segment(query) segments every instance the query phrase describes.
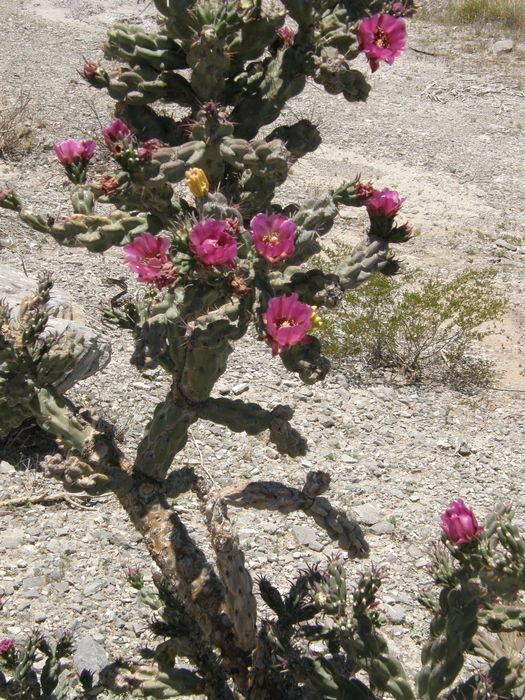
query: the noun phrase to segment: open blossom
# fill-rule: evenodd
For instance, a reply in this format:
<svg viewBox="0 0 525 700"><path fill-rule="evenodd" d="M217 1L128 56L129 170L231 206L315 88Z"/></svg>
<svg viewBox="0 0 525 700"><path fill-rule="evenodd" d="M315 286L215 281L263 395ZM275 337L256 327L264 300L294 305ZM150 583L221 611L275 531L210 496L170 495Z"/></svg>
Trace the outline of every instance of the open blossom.
<svg viewBox="0 0 525 700"><path fill-rule="evenodd" d="M406 47L407 34L404 20L385 14L379 14L362 20L358 28L358 48L366 54L372 73L378 69L381 61L392 64L395 58L403 53Z"/></svg>
<svg viewBox="0 0 525 700"><path fill-rule="evenodd" d="M258 253L269 262L274 263L292 256L295 250L295 241L297 229L297 225L291 220L279 214L267 215L260 213L253 217L250 223L255 247Z"/></svg>
<svg viewBox="0 0 525 700"><path fill-rule="evenodd" d="M96 142L92 140L86 140L79 143L73 139L69 138L58 144L54 143L54 150L60 162L65 166L81 163L86 165L94 154L96 147Z"/></svg>
<svg viewBox="0 0 525 700"><path fill-rule="evenodd" d="M237 255L237 242L234 237L227 232L227 226L226 221L221 221L213 219L206 219L195 226L189 236L190 246L191 251L206 265L226 266L232 269L235 268L234 260Z"/></svg>
<svg viewBox="0 0 525 700"><path fill-rule="evenodd" d="M101 131L104 138L106 145L111 148L115 143L119 143L128 139L131 137L131 131L127 125L120 119L116 119L107 127Z"/></svg>
<svg viewBox="0 0 525 700"><path fill-rule="evenodd" d="M441 517L441 526L448 539L456 546L468 543L476 539L483 529L483 527L479 526L473 511L466 506L461 498L456 501L452 502L447 510Z"/></svg>
<svg viewBox="0 0 525 700"><path fill-rule="evenodd" d="M297 292L287 296L274 297L269 302L267 311L262 315L266 327L268 338L272 345L272 355L278 355L284 348L289 348L300 342L310 342L306 335L312 328L312 320L315 310L310 306L299 301Z"/></svg>
<svg viewBox="0 0 525 700"><path fill-rule="evenodd" d="M124 262L130 269L138 274L138 281L148 283L152 282L159 290L175 281L177 277L177 272L168 255L171 244L171 239L161 236L154 236L148 232L143 232L140 236L136 237L131 244L124 246L125 258Z"/></svg>
<svg viewBox="0 0 525 700"><path fill-rule="evenodd" d="M382 190L374 190L366 202L366 207L370 217L378 217L393 218L399 211L406 198L401 198L399 192L386 188Z"/></svg>

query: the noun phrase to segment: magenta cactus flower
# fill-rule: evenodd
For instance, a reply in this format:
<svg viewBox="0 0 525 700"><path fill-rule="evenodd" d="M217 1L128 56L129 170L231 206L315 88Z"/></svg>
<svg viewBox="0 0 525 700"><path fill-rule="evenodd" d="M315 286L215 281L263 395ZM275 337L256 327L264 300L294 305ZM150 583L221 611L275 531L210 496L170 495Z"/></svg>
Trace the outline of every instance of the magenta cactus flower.
<svg viewBox="0 0 525 700"><path fill-rule="evenodd" d="M131 137L132 133L128 126L120 119L116 119L107 127L101 131L104 138L106 145L111 148L115 143L119 143L127 140Z"/></svg>
<svg viewBox="0 0 525 700"><path fill-rule="evenodd" d="M366 54L372 72L378 70L381 60L391 65L397 57L403 53L406 47L407 33L404 20L385 14L378 14L363 20L359 25L357 34L358 38L358 48Z"/></svg>
<svg viewBox="0 0 525 700"><path fill-rule="evenodd" d="M96 142L92 140L86 140L79 143L73 139L69 138L58 144L54 143L54 150L60 162L65 166L75 165L80 163L86 165L92 157L96 148Z"/></svg>
<svg viewBox="0 0 525 700"><path fill-rule="evenodd" d="M233 270L236 266L234 260L237 255L238 249L236 240L228 231L228 226L227 222L213 219L207 219L198 223L193 229L189 237L191 251L206 265L225 266Z"/></svg>
<svg viewBox="0 0 525 700"><path fill-rule="evenodd" d="M0 656L3 655L7 654L13 649L14 645L14 641L11 639L5 639L0 641Z"/></svg>
<svg viewBox="0 0 525 700"><path fill-rule="evenodd" d="M299 301L298 294L294 293L289 296L274 297L269 302L267 311L262 315L267 331L267 338L271 343L273 356L281 353L283 349L291 347L300 342L310 342L307 336L307 332L312 329L312 317L315 311L312 307Z"/></svg>
<svg viewBox="0 0 525 700"><path fill-rule="evenodd" d="M291 220L279 214L267 215L260 213L253 217L250 223L254 244L258 253L269 262L274 263L292 256L295 250L295 241L297 229L297 225Z"/></svg>
<svg viewBox="0 0 525 700"><path fill-rule="evenodd" d="M366 201L366 207L370 217L377 217L394 218L399 211L406 198L401 198L397 191L386 188L380 191L375 189Z"/></svg>
<svg viewBox="0 0 525 700"><path fill-rule="evenodd" d="M136 237L131 244L124 246L125 258L124 263L133 271L137 273L139 282L154 283L159 290L176 281L178 275L176 269L169 259L168 252L171 246L171 239L161 236L154 236L148 232L143 232L140 236Z"/></svg>
<svg viewBox="0 0 525 700"><path fill-rule="evenodd" d="M456 501L452 502L441 518L441 526L447 538L456 546L466 544L475 540L482 531L484 527L479 526L473 511L466 506L461 498Z"/></svg>

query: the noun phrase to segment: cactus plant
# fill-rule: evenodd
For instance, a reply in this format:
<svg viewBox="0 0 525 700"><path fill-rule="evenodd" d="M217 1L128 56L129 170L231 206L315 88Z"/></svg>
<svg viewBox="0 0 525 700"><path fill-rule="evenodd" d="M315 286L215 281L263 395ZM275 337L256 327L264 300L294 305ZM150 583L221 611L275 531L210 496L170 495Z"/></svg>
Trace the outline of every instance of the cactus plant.
<svg viewBox="0 0 525 700"><path fill-rule="evenodd" d="M42 280L35 296L27 300L17 320L3 306L0 310L0 414L8 428L29 415L57 438L62 451L47 459L46 470L69 490L97 494L113 491L160 569L159 591L168 641L155 651L155 665L115 665L104 675L107 687L146 698L202 693L211 698L262 698L278 688L291 697L374 697L375 689L402 698L414 697L402 670L379 633L372 602L379 583L377 574L361 583L349 618L343 571L334 563L324 572L303 573L285 598L267 582L260 582L261 594L279 618L257 626L257 600L239 541L228 514L229 506L303 512L353 556L366 556L367 546L359 528L322 495L329 485L325 474L313 472L302 490L267 481L233 485L215 492L202 476L177 467L175 460L187 441L189 427L201 418L253 435L267 431L280 454L303 455L307 442L291 425L291 409L213 398L212 392L237 341L252 327L285 367L307 384L322 380L330 369L316 335L319 308L336 306L345 290L356 288L377 272L395 269L390 247L410 238L410 228L394 223L403 200L396 192L353 180L298 205L275 202L275 189L285 181L293 164L320 144L320 133L307 119L260 134L281 115L288 100L301 92L308 78L350 101L367 98L367 80L348 63L363 51L373 70L402 53L406 36L403 14L410 15L415 5L374 0L284 0L281 9L266 9L261 0L154 0L161 17L157 33L120 25L109 32L105 56L128 65L111 71L91 61L83 66L84 79L116 100L116 118L101 134L115 162L115 171L89 180L92 142L61 142L55 150L72 184L72 213L55 219L31 212L12 190L0 189L0 207L17 213L23 222L63 244L101 253L113 246L123 246L123 261L148 289L143 295L105 310L105 320L132 332L136 345L130 362L140 370L160 366L171 380L167 395L152 413L134 458L122 451L108 422L56 392L52 380L75 355L78 338L45 336L49 280ZM494 564L477 569L475 582L467 575L465 550L451 550L463 567L460 574L451 569L446 581L454 582L439 612L419 683L420 693L432 699L456 678L462 655L475 644L478 619L475 607L481 585L509 596L522 587L521 543L509 523L491 526L512 558L494 554L486 542L483 555ZM365 206L371 219L366 238L332 275L308 267L308 260L319 251L342 206ZM191 490L199 497L215 557L212 565L169 502ZM483 618L492 629L519 630L520 612L498 605ZM460 610L467 627L453 636L462 649L451 664L444 651L455 611ZM310 636L328 640L328 654L314 658L295 645L294 635ZM495 661L493 673L502 689L521 673L511 660L504 669ZM334 614L340 626L329 633L317 625L304 624L320 614ZM167 102L186 112L180 120L158 111ZM174 667L178 655L189 656L196 671ZM352 676L358 668L368 674L373 690ZM97 203L113 205L112 213L96 214Z"/></svg>

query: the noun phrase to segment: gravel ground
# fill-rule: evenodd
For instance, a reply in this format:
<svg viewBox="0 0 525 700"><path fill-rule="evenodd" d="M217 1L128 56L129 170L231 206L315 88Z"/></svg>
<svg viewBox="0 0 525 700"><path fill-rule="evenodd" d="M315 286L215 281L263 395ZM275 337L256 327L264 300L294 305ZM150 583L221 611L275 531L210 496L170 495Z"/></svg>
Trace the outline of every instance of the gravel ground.
<svg viewBox="0 0 525 700"><path fill-rule="evenodd" d="M402 249L405 265L452 272L470 266L491 266L510 298L510 311L500 329L487 340L486 352L497 362L500 373L496 388L470 397L439 386L410 386L385 375L347 366L336 369L324 382L309 388L287 374L263 344L243 339L215 393L259 402L267 409L284 402L295 410L293 424L308 438L309 452L306 458L283 458L262 438L235 435L208 423L197 423L180 460L199 469L204 464L219 486L243 479L270 479L301 487L309 470L322 468L332 477L331 502L362 523L371 552L368 561L347 560L350 580L374 564L388 567L381 600L388 623L385 632L412 674L418 667L420 644L426 635L426 620L416 600L417 591L427 584L428 545L439 535L439 516L453 499L462 497L483 518L498 501L513 501L518 523L525 527L524 455L525 447L523 352L524 193L523 150L525 99L522 82L525 48L519 41L510 54L496 54L491 50L496 36L459 31L418 20L410 23L411 48L395 65L372 76L373 91L367 104L349 105L311 85L282 118L319 115L324 145L299 165L287 187L311 195L359 172L382 186L396 187L408 198L403 212L422 234ZM127 566L140 566L149 579L150 562L139 535L129 526L112 496L86 502L7 508L0 503L0 593L6 600L0 620L0 637L22 637L36 625L52 635L66 627L101 644L111 657L133 658L151 638L148 628L150 612L126 583ZM104 30L116 20L153 21L151 6L129 2L55 0L23 1L0 0L0 24L7 28L2 37L0 101L8 104L20 90L30 92L34 148L15 160L0 160L0 182L13 186L38 209L54 215L67 207L67 190L51 149L52 142L69 136L87 138L109 121L112 103L103 95L87 88L75 74L83 56L99 59ZM98 305L115 293L102 285L105 278L125 274L119 250L98 256L61 248L0 213L0 238L10 245L0 249L0 261L32 274L52 268L58 284L83 306L89 324L112 338L113 358L106 370L71 390L72 399L95 406L119 427L129 450L136 444L154 405L165 395L166 383L160 372L139 373L128 364L132 341L101 325ZM240 511L234 515L250 569L284 588L300 565L322 561L337 550L324 533L303 515ZM0 501L60 491L60 486L44 479L34 460L16 459L7 450L0 466ZM197 537L203 532L196 503L188 499L174 507ZM333 234L351 241L364 229L361 214L350 212Z"/></svg>

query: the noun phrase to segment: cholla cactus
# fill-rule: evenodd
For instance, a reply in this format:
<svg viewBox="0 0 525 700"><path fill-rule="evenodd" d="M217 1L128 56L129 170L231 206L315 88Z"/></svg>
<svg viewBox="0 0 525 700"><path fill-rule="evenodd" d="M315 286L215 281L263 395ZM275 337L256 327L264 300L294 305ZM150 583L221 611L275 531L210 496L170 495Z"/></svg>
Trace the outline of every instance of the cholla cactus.
<svg viewBox="0 0 525 700"><path fill-rule="evenodd" d="M59 394L53 382L78 353L78 338L46 336L48 280L42 281L34 298L27 300L17 320L0 308L0 419L8 429L29 416L57 437L62 452L48 459L47 470L70 490L98 494L112 490L143 538L163 577L160 597L168 611L169 644L158 653L156 668L114 668L107 681L118 691L161 697L203 692L212 698L263 698L277 688L287 697L372 697L376 691L404 699L415 694L379 633L375 598L380 576L363 579L349 613L343 571L334 562L325 573L304 573L285 597L264 580L260 591L279 619L258 625L254 587L227 510L231 507L304 511L350 554L365 557L367 548L360 529L323 496L329 484L324 474L313 472L301 490L270 482L243 483L213 491L201 475L173 466L193 424L201 418L252 435L267 431L280 454L304 455L307 441L291 426L291 409L279 405L270 411L254 403L211 396L236 342L253 326L260 340L268 345L268 362L279 362L308 384L324 379L330 366L315 335L323 307L337 306L345 290L356 288L376 273L396 270L389 246L409 240L412 227L395 223L405 198L389 188L379 190L357 178L301 204L279 204L274 195L295 162L320 144L320 133L308 120L277 127L264 138L259 132L278 118L289 99L299 94L310 76L330 94L342 94L348 101L365 99L369 88L363 75L349 64L362 51L374 72L383 62L392 63L405 48L406 30L402 15L412 14L413 2L393 3L380 0L283 0L282 9L264 9L260 0L154 0L160 15L159 30L149 34L136 27L120 26L109 32L105 56L128 65L111 70L90 62L81 71L87 81L116 100L116 119L101 132L114 160L114 171L89 179L94 142L66 140L55 147L72 185L72 213L53 219L30 211L13 191L0 188L0 207L17 213L24 222L67 246L81 246L94 253L123 246L122 259L147 290L141 298L106 310L105 319L131 332L136 343L131 361L139 370L160 365L172 381L166 397L155 409L134 456L122 453L107 422ZM418 697L433 699L454 683L466 653L490 644L477 630L521 631L522 616L510 602L523 581L523 544L502 514L482 532L460 505L448 517L449 549L459 568L440 555L436 576L445 588L433 608L432 638L424 652L424 667L418 679ZM366 239L331 275L307 265L334 224L340 205L366 207L370 221ZM200 499L216 562L212 567L169 502L191 489ZM500 694L520 685L522 674L518 663L495 661L487 677ZM157 105L169 103L185 111L180 119L159 113ZM191 657L197 671L174 669L178 653ZM326 653L315 656L296 643L326 642ZM480 698L482 680L471 680L461 692ZM352 676L358 669L369 675L372 691ZM328 629L318 617L333 615L337 625ZM97 203L114 205L112 213L97 214ZM493 547L494 534L505 552Z"/></svg>
<svg viewBox="0 0 525 700"><path fill-rule="evenodd" d="M65 700L70 696L67 682L62 671L61 662L63 658L71 656L73 645L69 635L64 635L53 644L37 633L33 633L27 640L21 649L11 638L0 641L0 697L10 699L20 698L29 700L35 698L40 698L48 700Z"/></svg>

